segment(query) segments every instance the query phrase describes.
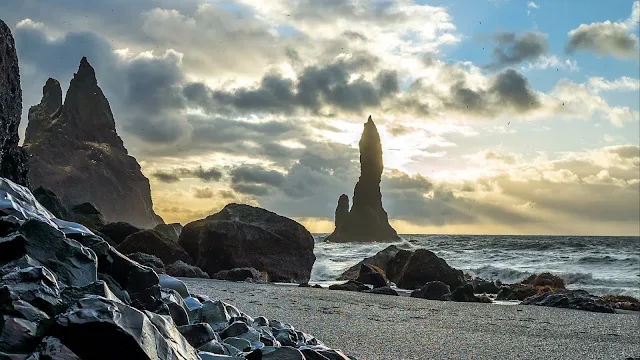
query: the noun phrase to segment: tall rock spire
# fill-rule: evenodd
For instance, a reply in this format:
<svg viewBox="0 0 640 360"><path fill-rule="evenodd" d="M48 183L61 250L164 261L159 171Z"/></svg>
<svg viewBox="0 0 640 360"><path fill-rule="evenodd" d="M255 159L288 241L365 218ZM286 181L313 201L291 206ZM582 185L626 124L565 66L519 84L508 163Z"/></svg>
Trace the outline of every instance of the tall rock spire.
<svg viewBox="0 0 640 360"><path fill-rule="evenodd" d="M383 170L382 147L378 131L370 116L364 126L364 128L359 144L360 153L361 173L354 190L352 208L345 214L345 205L348 210L349 202L348 197L343 194L339 199L336 211L336 229L327 239L327 241L340 242L365 242L398 241L399 237L388 221L388 216L382 205L382 197L380 187L381 178Z"/></svg>
<svg viewBox="0 0 640 360"><path fill-rule="evenodd" d="M40 103L30 108L29 119L24 146L31 157L29 178L34 188L39 186L52 191L69 207L86 202L92 202L109 221L124 221L140 227L152 227L163 221L154 212L151 199L149 181L142 173L136 159L129 155L121 139L116 132L115 121L108 101L98 85L95 71L84 56L72 80L62 105L60 85L56 79L49 79L43 88L43 97Z"/></svg>
<svg viewBox="0 0 640 360"><path fill-rule="evenodd" d="M7 178L21 185L28 185L26 154L18 145L19 141L18 130L22 109L22 95L17 54L14 39L8 26L0 19L0 177Z"/></svg>

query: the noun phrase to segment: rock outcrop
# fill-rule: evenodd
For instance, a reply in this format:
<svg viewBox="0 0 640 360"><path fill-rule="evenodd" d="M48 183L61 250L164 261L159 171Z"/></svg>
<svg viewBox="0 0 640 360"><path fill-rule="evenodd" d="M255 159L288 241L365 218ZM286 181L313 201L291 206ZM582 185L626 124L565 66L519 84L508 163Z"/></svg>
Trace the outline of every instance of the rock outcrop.
<svg viewBox="0 0 640 360"><path fill-rule="evenodd" d="M295 221L258 207L240 204L228 204L220 212L185 225L178 242L195 261L196 265L212 276L219 271L236 268L251 267L268 274L270 281L279 282L308 282L315 259L313 237L303 226Z"/></svg>
<svg viewBox="0 0 640 360"><path fill-rule="evenodd" d="M433 281L440 281L454 289L465 283L464 277L462 272L448 265L445 260L441 259L432 252L425 249L418 249L414 251L403 250L394 245L390 245L376 254L364 260L345 271L337 280L356 280L361 272L364 266L369 267L377 268L376 272L383 272L388 280L395 283L398 287L412 290L421 288L426 284Z"/></svg>
<svg viewBox="0 0 640 360"><path fill-rule="evenodd" d="M63 105L62 94L59 82L50 78L43 88L43 97L40 103L30 108L28 125L24 145L30 157L29 162L30 168L29 179L33 187L41 186L54 192L68 208L86 202L94 204L109 222L126 221L140 227L151 228L163 221L153 210L148 179L142 173L136 160L129 155L116 131L114 119L108 102L97 82L95 71L84 57L77 72L72 79Z"/></svg>
<svg viewBox="0 0 640 360"><path fill-rule="evenodd" d="M165 238L161 233L155 230L142 230L138 232L130 235L118 246L117 250L125 254L140 252L152 255L157 257L165 264L171 264L179 260L189 263L193 262L192 258L177 243Z"/></svg>
<svg viewBox="0 0 640 360"><path fill-rule="evenodd" d="M359 142L361 171L360 177L354 189L353 204L349 211L349 198L344 194L340 196L335 215L335 231L327 237L325 241L338 242L392 242L401 240L389 223L387 214L382 205L382 197L380 185L383 170L382 149L379 135L376 127L371 118L369 117Z"/></svg>
<svg viewBox="0 0 640 360"><path fill-rule="evenodd" d="M19 140L18 131L22 110L22 94L17 54L14 39L8 26L0 19L0 177L4 177L18 184L28 186L27 170L27 156L23 149L18 146Z"/></svg>

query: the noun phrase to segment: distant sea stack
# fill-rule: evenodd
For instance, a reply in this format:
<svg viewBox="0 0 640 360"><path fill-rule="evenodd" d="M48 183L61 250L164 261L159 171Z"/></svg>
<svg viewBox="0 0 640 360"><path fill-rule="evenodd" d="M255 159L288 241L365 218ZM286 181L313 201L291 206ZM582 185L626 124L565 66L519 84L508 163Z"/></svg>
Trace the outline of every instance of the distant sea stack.
<svg viewBox="0 0 640 360"><path fill-rule="evenodd" d="M0 176L11 180L16 183L27 186L28 182L27 173L27 155L18 145L19 141L18 130L22 109L22 94L20 82L19 68L14 39L8 26L0 19Z"/></svg>
<svg viewBox="0 0 640 360"><path fill-rule="evenodd" d="M63 104L60 83L54 79L49 79L43 87L43 96L40 104L30 107L28 116L29 120L24 145L29 155L29 180L33 189L41 186L54 192L67 207L87 202L94 204L109 222L125 221L139 227L151 228L163 221L153 210L149 181L142 173L136 159L130 156L115 128L115 122L108 102L97 82L95 72L85 57L81 59L79 68L71 82Z"/></svg>
<svg viewBox="0 0 640 360"><path fill-rule="evenodd" d="M382 197L380 187L381 178L383 170L382 149L380 138L376 127L370 116L369 117L359 142L361 170L361 175L355 187L352 206L349 211L349 199L346 194L340 195L335 214L335 231L327 237L325 241L338 242L391 242L400 240L396 232L389 223L387 214L382 205Z"/></svg>

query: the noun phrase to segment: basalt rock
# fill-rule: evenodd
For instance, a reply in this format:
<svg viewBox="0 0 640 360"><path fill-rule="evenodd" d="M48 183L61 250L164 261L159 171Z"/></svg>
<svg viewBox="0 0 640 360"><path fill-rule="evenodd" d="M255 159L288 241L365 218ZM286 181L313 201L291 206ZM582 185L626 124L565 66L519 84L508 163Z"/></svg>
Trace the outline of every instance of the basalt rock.
<svg viewBox="0 0 640 360"><path fill-rule="evenodd" d="M386 248L382 250L374 255L363 260L362 261L346 270L337 280L347 280L356 279L359 273L362 264L372 265L384 270L386 274L388 268L388 264L390 260L394 258L401 250L395 245L391 245Z"/></svg>
<svg viewBox="0 0 640 360"><path fill-rule="evenodd" d="M99 230L100 232L108 236L114 243L118 245L122 243L128 236L134 234L142 229L125 222L115 222L113 223L109 223L103 226Z"/></svg>
<svg viewBox="0 0 640 360"><path fill-rule="evenodd" d="M164 264L159 258L153 255L148 254L140 252L135 252L137 253L127 254L127 255L131 260L135 261L140 264L151 268L158 274L165 273Z"/></svg>
<svg viewBox="0 0 640 360"><path fill-rule="evenodd" d="M329 288L331 290L335 290L352 291L359 292L367 290L369 290L369 287L364 284L354 280L350 280L342 284L338 284L330 285Z"/></svg>
<svg viewBox="0 0 640 360"><path fill-rule="evenodd" d="M187 252L177 243L166 238L159 232L155 230L143 230L130 235L117 247L118 251L126 254L131 253L140 252L153 255L159 258L164 263L171 264L179 260L189 263L194 262Z"/></svg>
<svg viewBox="0 0 640 360"><path fill-rule="evenodd" d="M354 189L353 202L351 209L347 212L348 205L348 197L344 194L340 196L336 210L336 227L333 233L326 238L327 241L336 242L391 242L400 240L396 232L389 223L387 214L382 205L382 196L380 188L381 177L383 170L382 147L377 129L370 116L363 131L359 144L361 169L360 177Z"/></svg>
<svg viewBox="0 0 640 360"><path fill-rule="evenodd" d="M415 289L420 287L430 281L441 281L452 288L456 288L464 283L463 273L459 270L453 268L448 265L445 260L438 257L431 251L424 249L418 249L413 253L404 266L400 274L396 283L398 287L408 289Z"/></svg>
<svg viewBox="0 0 640 360"><path fill-rule="evenodd" d="M197 278L210 278L208 274L201 269L195 266L186 263L179 260L174 263L166 266L165 268L168 275L176 277Z"/></svg>
<svg viewBox="0 0 640 360"><path fill-rule="evenodd" d="M37 201L53 214L56 218L71 221L75 220L70 210L65 207L54 193L50 190L46 189L42 187L38 187L37 189L32 192Z"/></svg>
<svg viewBox="0 0 640 360"><path fill-rule="evenodd" d="M611 305L601 298L594 296L583 290L559 290L555 291L551 291L543 292L522 301L521 305L534 305L543 306L564 308L582 310L594 312L611 313L615 312Z"/></svg>
<svg viewBox="0 0 640 360"><path fill-rule="evenodd" d="M109 222L127 221L136 226L150 228L164 221L153 212L148 179L143 175L136 160L129 155L116 131L114 119L108 102L97 82L94 70L84 57L70 84L63 104L59 82L51 79L44 85L42 101L31 108L24 146L30 156L29 162L30 166L29 179L33 187L42 186L56 193L64 205L69 207L86 202L94 203Z"/></svg>
<svg viewBox="0 0 640 360"><path fill-rule="evenodd" d="M375 288L379 288L388 286L388 281L384 273L380 268L366 264L362 264L358 276L355 280L362 283L371 285Z"/></svg>
<svg viewBox="0 0 640 360"><path fill-rule="evenodd" d="M450 294L450 287L446 284L440 281L433 281L427 283L422 287L413 291L410 295L410 297L421 298L431 300L443 300L444 296Z"/></svg>
<svg viewBox="0 0 640 360"><path fill-rule="evenodd" d="M27 175L28 170L26 153L18 146L19 140L18 131L22 110L22 94L17 54L14 39L8 26L0 19L0 176L9 179L18 184L29 186Z"/></svg>
<svg viewBox="0 0 640 360"><path fill-rule="evenodd" d="M106 220L102 213L98 210L94 204L87 202L75 205L71 208L71 212L74 219L77 222L92 229L98 229L102 227L106 224Z"/></svg>
<svg viewBox="0 0 640 360"><path fill-rule="evenodd" d="M196 261L196 265L211 275L219 271L245 267L251 267L267 273L270 281L299 282L308 282L315 259L313 252L314 240L310 233L300 223L261 208L240 204L228 204L220 212L203 219L187 224L181 233L179 243Z"/></svg>
<svg viewBox="0 0 640 360"><path fill-rule="evenodd" d="M182 225L178 223L173 223L169 224L159 224L153 229L159 232L168 239L172 241L177 243L180 235L182 231Z"/></svg>
<svg viewBox="0 0 640 360"><path fill-rule="evenodd" d="M252 282L261 281L268 281L268 276L265 274L263 274L254 268L236 268L228 270L223 270L216 273L212 276L213 279L233 281L248 281Z"/></svg>

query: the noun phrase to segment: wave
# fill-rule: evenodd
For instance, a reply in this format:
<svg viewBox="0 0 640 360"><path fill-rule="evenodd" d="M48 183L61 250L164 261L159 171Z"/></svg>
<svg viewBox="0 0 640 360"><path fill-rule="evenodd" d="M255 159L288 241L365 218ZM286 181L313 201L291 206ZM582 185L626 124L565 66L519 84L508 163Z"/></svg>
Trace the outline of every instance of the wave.
<svg viewBox="0 0 640 360"><path fill-rule="evenodd" d="M607 255L603 256L584 256L578 259L576 263L580 264L595 265L600 264L605 265L609 265L617 263L625 265L634 266L640 265L640 258L635 257L624 257L620 258L614 256Z"/></svg>

